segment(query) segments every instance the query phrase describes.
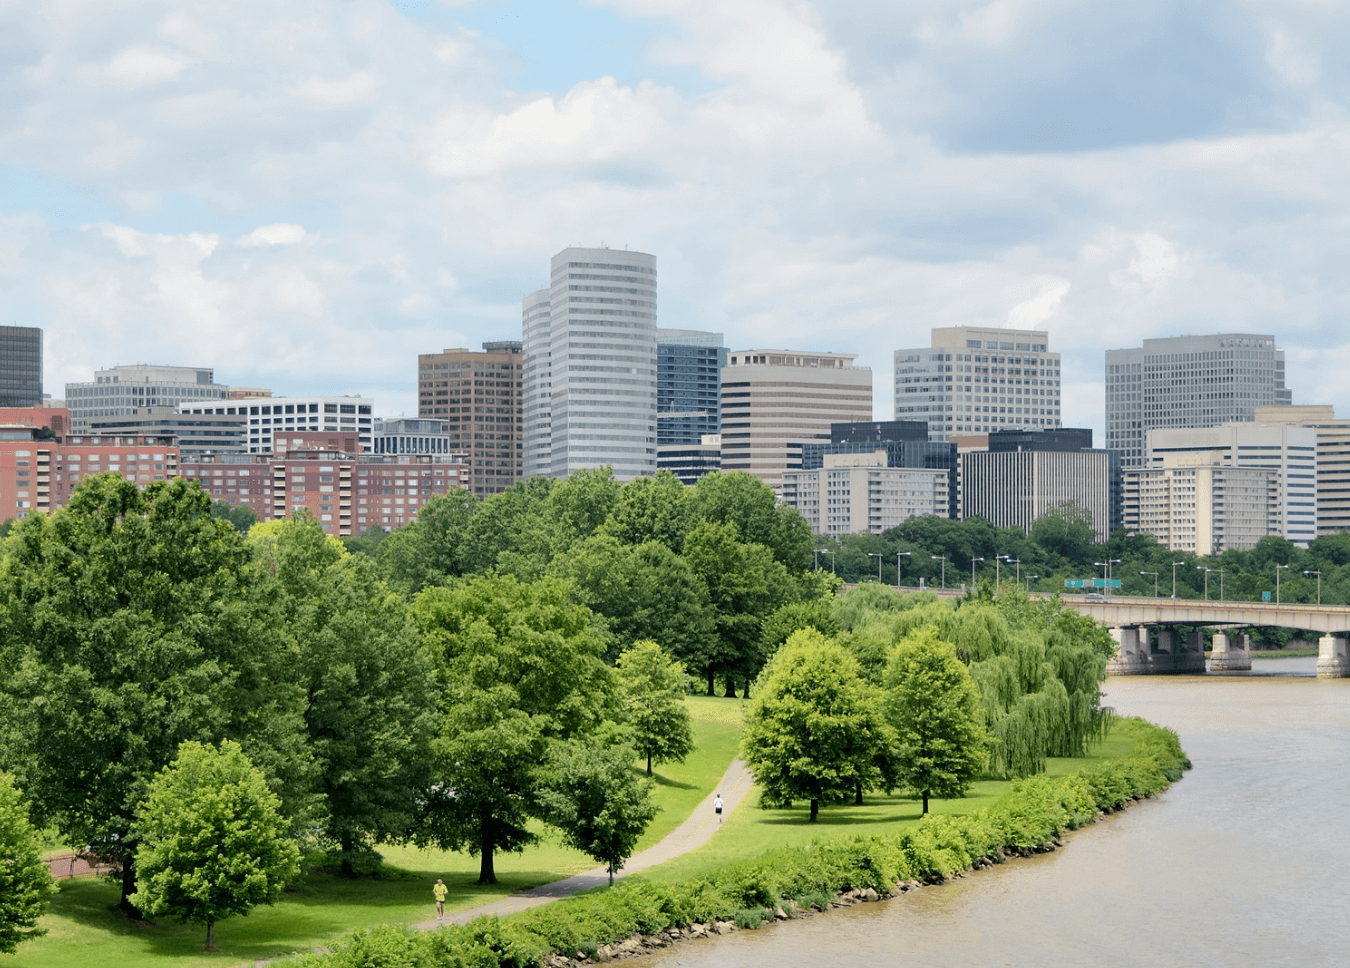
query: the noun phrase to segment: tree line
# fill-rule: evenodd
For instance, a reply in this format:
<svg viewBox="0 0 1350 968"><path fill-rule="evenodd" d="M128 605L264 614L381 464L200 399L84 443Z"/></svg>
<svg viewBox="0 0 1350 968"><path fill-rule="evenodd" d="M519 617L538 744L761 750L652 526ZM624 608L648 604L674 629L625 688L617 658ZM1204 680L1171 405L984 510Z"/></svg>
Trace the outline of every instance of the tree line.
<svg viewBox="0 0 1350 968"><path fill-rule="evenodd" d="M231 791L260 818L279 817L287 837L319 846L336 872L355 877L375 869L379 843L404 842L468 851L480 859L480 883L495 882L495 857L533 843L539 821L613 870L622 863L653 815L650 785L631 766L683 759L692 743L683 697L687 670L731 693L757 675L765 657L760 626L779 607L832 595L835 585L810 572L810 531L749 475L717 475L691 491L668 475L621 485L606 471L530 481L481 503L461 491L429 503L416 523L355 554L306 516L236 528L191 481L156 482L143 490L113 474L88 479L61 511L16 522L0 548L0 776L23 796L21 828L30 822L115 865L127 911L187 911L209 928L234 902L212 895L203 876L170 870L178 841L203 843L220 834L221 802L187 797L188 790ZM292 874L288 853L255 846L274 860L269 873L240 874L234 901L259 904Z"/></svg>

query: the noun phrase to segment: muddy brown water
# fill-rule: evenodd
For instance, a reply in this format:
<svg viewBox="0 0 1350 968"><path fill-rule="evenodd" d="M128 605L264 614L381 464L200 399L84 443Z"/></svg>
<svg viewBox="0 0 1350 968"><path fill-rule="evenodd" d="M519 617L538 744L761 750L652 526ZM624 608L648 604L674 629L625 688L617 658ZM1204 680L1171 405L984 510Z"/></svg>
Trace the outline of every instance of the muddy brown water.
<svg viewBox="0 0 1350 968"><path fill-rule="evenodd" d="M1350 680L1317 681L1314 659L1261 660L1251 675L1195 677L1131 677L1106 681L1107 702L1123 714L1139 715L1177 730L1195 767L1164 795L1070 835L1066 849L1001 866L898 898L717 939L678 945L642 962L652 968L703 966L710 968L816 968L832 964L967 966L1150 966L1328 966L1350 964Z"/></svg>

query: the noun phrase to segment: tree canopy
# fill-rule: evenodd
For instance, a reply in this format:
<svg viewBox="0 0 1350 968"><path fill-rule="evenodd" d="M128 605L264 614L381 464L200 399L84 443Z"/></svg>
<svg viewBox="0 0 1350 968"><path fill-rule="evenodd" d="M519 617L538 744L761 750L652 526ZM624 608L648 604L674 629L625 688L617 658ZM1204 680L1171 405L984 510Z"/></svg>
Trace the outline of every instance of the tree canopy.
<svg viewBox="0 0 1350 968"><path fill-rule="evenodd" d="M31 825L26 807L10 775L0 772L0 954L13 954L20 943L47 933L38 926L40 916L44 913L53 890L53 883L47 864L42 857L42 844L39 832Z"/></svg>
<svg viewBox="0 0 1350 968"><path fill-rule="evenodd" d="M646 775L653 776L653 763L682 762L695 749L690 715L684 699L686 679L683 665L673 659L654 641L641 641L620 655L617 664L618 677L635 746L646 759Z"/></svg>
<svg viewBox="0 0 1350 968"><path fill-rule="evenodd" d="M299 874L299 850L289 837L288 822L280 812L280 800L269 790L263 774L250 763L238 745L227 740L217 747L189 741L182 744L175 760L154 778L145 801L138 810L140 886L131 901L151 916L165 914L206 927L206 951L214 951L214 923L231 916L247 914L256 905L276 903L287 881Z"/></svg>

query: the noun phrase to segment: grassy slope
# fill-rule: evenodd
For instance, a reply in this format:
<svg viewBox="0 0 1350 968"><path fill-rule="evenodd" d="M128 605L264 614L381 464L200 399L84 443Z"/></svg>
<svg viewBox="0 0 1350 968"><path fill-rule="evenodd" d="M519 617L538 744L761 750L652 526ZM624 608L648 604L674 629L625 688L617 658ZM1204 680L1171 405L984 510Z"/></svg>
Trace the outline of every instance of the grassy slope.
<svg viewBox="0 0 1350 968"><path fill-rule="evenodd" d="M304 873L291 894L275 907L257 909L247 918L226 920L217 926L216 942L221 954L203 955L204 928L164 920L154 929L129 924L112 913L119 894L110 883L89 879L61 882L61 889L43 923L50 933L43 939L22 945L17 956L0 955L0 968L111 968L171 966L178 968L229 965L310 949L355 927L387 923L410 923L433 916L430 886L440 876L450 888L447 910L463 909L595 867L595 862L546 835L544 842L520 855L500 855L495 859L499 884L486 889L475 885L479 862L466 854L395 847L381 848L387 863L409 872L408 880L346 881L319 873ZM657 797L663 809L643 838L640 849L658 841L683 821L720 780L735 753L739 732L739 701L690 696L689 701L698 749L685 763L656 767Z"/></svg>

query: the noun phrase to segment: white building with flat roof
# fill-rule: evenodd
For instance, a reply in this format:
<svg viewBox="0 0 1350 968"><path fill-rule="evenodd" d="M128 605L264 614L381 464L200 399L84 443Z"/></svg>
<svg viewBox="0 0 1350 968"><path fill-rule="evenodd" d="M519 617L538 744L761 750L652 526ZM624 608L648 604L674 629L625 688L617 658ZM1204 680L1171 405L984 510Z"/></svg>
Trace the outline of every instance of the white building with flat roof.
<svg viewBox="0 0 1350 968"><path fill-rule="evenodd" d="M927 420L930 440L947 441L954 435L968 435L1008 429L1044 429L1061 427L1060 354L1048 352L1048 332L971 326L932 328L930 347L894 350L894 420Z"/></svg>
<svg viewBox="0 0 1350 968"><path fill-rule="evenodd" d="M1147 432L1147 469L1204 465L1266 469L1275 471L1278 489L1272 529L1268 533L1277 534L1303 547L1317 537L1317 433L1316 429L1289 425L1239 422L1216 427L1187 429L1177 428L1154 429Z"/></svg>
<svg viewBox="0 0 1350 968"><path fill-rule="evenodd" d="M1278 405L1256 407L1254 417L1257 424L1287 424L1315 429L1316 433L1317 535L1321 537L1350 529L1350 420L1335 419L1333 406L1318 405Z"/></svg>
<svg viewBox="0 0 1350 968"><path fill-rule="evenodd" d="M66 384L66 405L71 412L71 433L90 434L90 417L142 416L149 407L179 408L185 404L204 406L206 401L228 400L230 387L215 383L212 368L134 364L95 371L93 382Z"/></svg>
<svg viewBox="0 0 1350 968"><path fill-rule="evenodd" d="M246 411L249 453L272 453L274 434L289 432L345 432L358 434L361 452L370 452L372 448L373 420L373 400L357 396L273 397L215 405L185 404L179 408L184 413L222 413L236 410L241 414Z"/></svg>
<svg viewBox="0 0 1350 968"><path fill-rule="evenodd" d="M814 534L841 535L856 533L878 534L902 524L912 517L949 517L950 472L942 468L889 467L885 449L869 453L825 454L822 467L810 470L790 470L783 473L782 498L785 504L796 509L809 523Z"/></svg>

